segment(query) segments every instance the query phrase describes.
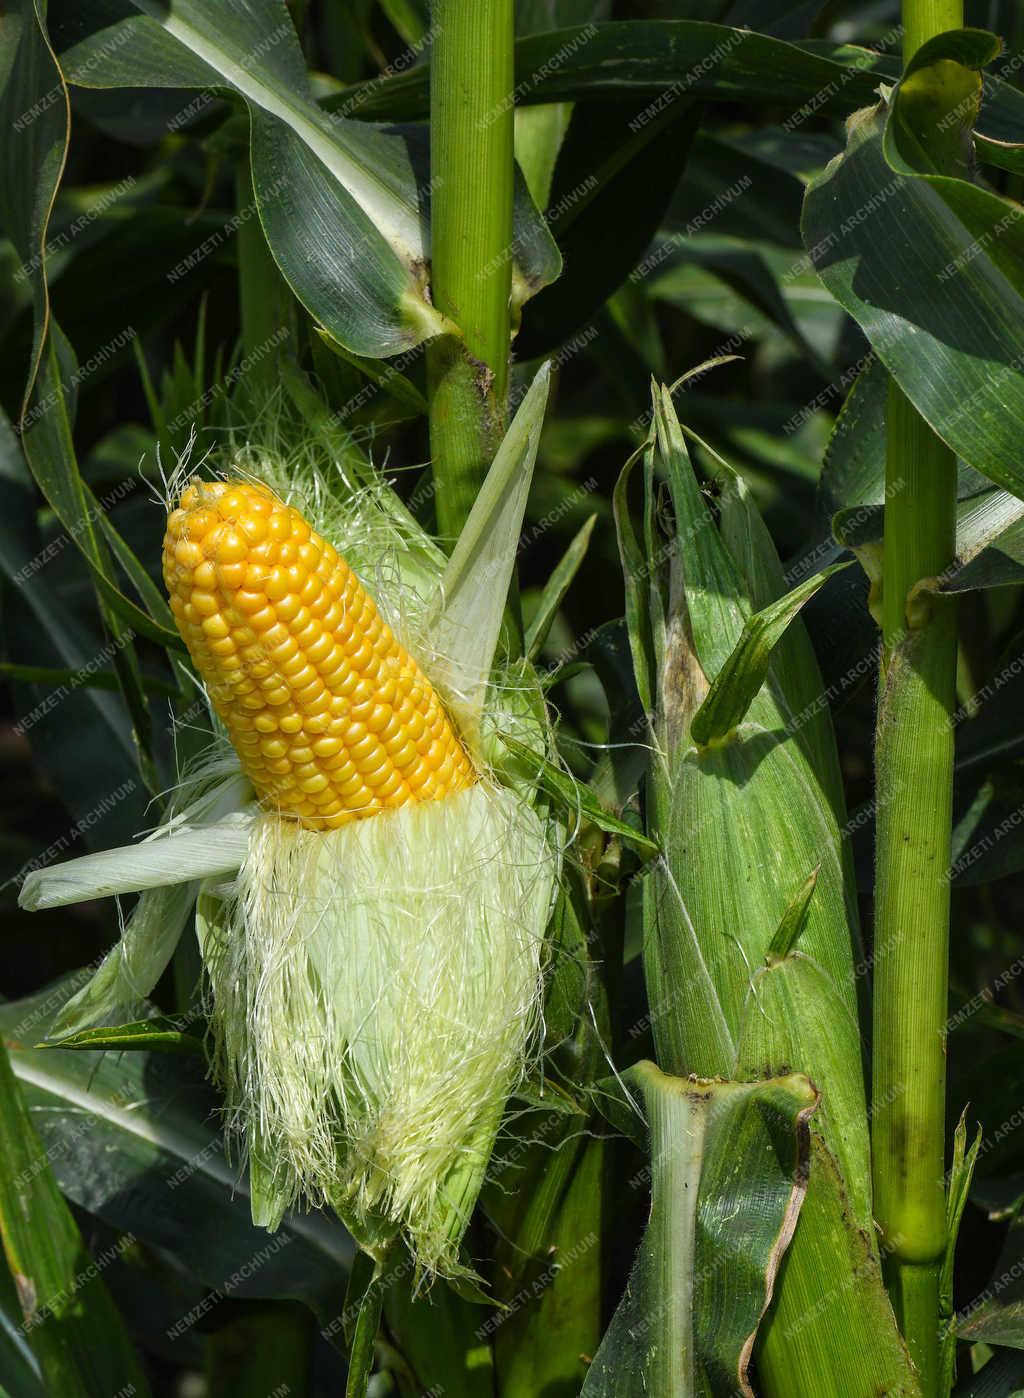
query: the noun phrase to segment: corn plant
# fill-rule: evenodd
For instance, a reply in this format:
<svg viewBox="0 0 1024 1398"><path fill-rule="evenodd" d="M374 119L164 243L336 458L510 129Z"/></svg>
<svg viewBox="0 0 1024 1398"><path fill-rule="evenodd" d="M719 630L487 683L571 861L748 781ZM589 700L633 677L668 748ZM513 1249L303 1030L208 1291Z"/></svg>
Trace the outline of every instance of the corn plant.
<svg viewBox="0 0 1024 1398"><path fill-rule="evenodd" d="M1024 1384L1024 1004L1021 997L1024 311L1024 21L1014 0L761 0L12 0L0 20L0 250L4 322L0 460L7 958L0 1061L0 1398L385 1398L929 1398L1020 1393Z"/></svg>

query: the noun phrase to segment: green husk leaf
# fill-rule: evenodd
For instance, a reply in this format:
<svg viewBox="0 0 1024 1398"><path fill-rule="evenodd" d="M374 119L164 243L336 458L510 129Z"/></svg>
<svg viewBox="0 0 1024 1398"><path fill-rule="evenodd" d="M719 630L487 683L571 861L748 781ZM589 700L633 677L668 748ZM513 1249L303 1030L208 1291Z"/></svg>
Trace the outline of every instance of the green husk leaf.
<svg viewBox="0 0 1024 1398"><path fill-rule="evenodd" d="M648 1398L652 1395L752 1394L746 1371L760 1321L770 1300L780 1260L794 1232L805 1188L808 1120L819 1099L810 1082L798 1073L757 1083L675 1079L663 1074L651 1063L641 1063L624 1075L628 1084L642 1094L650 1123L651 1217L626 1290L583 1386L583 1398Z"/></svg>
<svg viewBox="0 0 1024 1398"><path fill-rule="evenodd" d="M785 959L795 947L806 924L810 903L816 887L819 869L815 868L806 880L786 910L768 946L766 956L769 961Z"/></svg>
<svg viewBox="0 0 1024 1398"><path fill-rule="evenodd" d="M725 664L713 680L708 694L691 722L691 736L700 747L727 739L743 720L766 677L774 648L801 608L833 574L843 570L849 564L837 564L821 571L763 610L746 619L740 639Z"/></svg>
<svg viewBox="0 0 1024 1398"><path fill-rule="evenodd" d="M813 1130L829 1142L848 1195L854 1224L867 1230L871 1220L870 1162L864 1125L866 1110L863 1083L859 1073L850 1072L851 1063L859 1065L861 1051L859 1025L849 996L819 964L800 950L792 950L779 959L773 958L752 976L737 1051L737 1076L762 1077L793 1069L808 1071L823 1097Z"/></svg>
<svg viewBox="0 0 1024 1398"><path fill-rule="evenodd" d="M922 1398L917 1376L898 1329L885 1286L872 1232L856 1224L837 1164L818 1132L811 1128L809 1180L796 1233L782 1265L776 1289L776 1302L762 1328L755 1360L764 1393L788 1397L794 1390L794 1375L813 1375L814 1398Z"/></svg>
<svg viewBox="0 0 1024 1398"><path fill-rule="evenodd" d="M245 858L254 811L242 810L225 816L211 825L164 834L160 833L129 847L89 855L56 866L32 871L25 879L19 899L20 905L30 911L66 905L90 899L190 883L207 877L228 875L236 871Z"/></svg>
<svg viewBox="0 0 1024 1398"><path fill-rule="evenodd" d="M498 642L548 396L551 369L547 364L538 371L499 448L447 565L428 623L442 666L442 677L463 734L474 742Z"/></svg>
<svg viewBox="0 0 1024 1398"><path fill-rule="evenodd" d="M594 513L586 520L549 576L525 635L525 655L528 660L534 660L542 648L562 602L585 557L598 516Z"/></svg>

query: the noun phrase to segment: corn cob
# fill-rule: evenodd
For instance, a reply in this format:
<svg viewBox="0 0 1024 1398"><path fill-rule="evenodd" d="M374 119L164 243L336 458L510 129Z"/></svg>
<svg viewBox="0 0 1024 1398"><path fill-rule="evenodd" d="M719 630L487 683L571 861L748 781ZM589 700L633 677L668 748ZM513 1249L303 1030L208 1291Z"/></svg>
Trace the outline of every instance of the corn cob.
<svg viewBox="0 0 1024 1398"><path fill-rule="evenodd" d="M236 481L191 483L169 516L163 554L164 576L176 622L213 703L262 802L314 829L336 828L354 819L414 801L440 798L473 784L475 773L433 687L397 640L347 562L298 513L262 485Z"/></svg>

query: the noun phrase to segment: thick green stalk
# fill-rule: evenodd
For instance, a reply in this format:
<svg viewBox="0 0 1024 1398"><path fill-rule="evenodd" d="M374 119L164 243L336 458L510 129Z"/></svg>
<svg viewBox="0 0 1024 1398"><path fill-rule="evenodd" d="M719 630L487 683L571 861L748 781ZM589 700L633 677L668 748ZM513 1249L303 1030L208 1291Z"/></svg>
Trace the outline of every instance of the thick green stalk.
<svg viewBox="0 0 1024 1398"><path fill-rule="evenodd" d="M949 875L952 815L957 628L954 600L911 594L917 582L943 573L955 559L957 460L892 381L888 401L885 529L883 567L883 631L885 650L877 732L877 851L873 1060L873 1178L875 1215L882 1230L889 1290L927 1398L940 1394L939 1283L947 1241L944 1177L945 1097L949 935ZM963 26L963 0L903 0L904 62L934 35Z"/></svg>
<svg viewBox="0 0 1024 1398"><path fill-rule="evenodd" d="M938 34L962 27L964 22L963 13L963 0L904 0L902 9L903 35L903 53L905 63L928 40Z"/></svg>
<svg viewBox="0 0 1024 1398"><path fill-rule="evenodd" d="M510 297L513 256L512 213L514 166L513 42L514 36L514 0L434 0L431 78L431 287L435 306L463 332L444 336L429 346L430 430L439 532L453 537L464 522L505 427L510 339Z"/></svg>
<svg viewBox="0 0 1024 1398"><path fill-rule="evenodd" d="M900 1324L920 1373L926 1398L939 1393L939 1274L946 1243L944 1174L945 1076L949 918L949 880L956 656L956 613L952 598L907 597L920 580L943 573L955 555L956 460L893 382L888 405L883 601L884 664L877 733L877 832L873 1084L873 1209L882 1231L888 1284ZM956 27L947 4L938 28ZM926 8L935 13L941 7L933 0Z"/></svg>

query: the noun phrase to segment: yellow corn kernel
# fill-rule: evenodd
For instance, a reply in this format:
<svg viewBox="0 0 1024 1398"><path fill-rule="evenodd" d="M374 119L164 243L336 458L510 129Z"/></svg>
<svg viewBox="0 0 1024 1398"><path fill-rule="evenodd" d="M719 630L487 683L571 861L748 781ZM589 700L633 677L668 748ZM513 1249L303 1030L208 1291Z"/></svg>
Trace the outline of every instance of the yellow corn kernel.
<svg viewBox="0 0 1024 1398"><path fill-rule="evenodd" d="M329 828L415 800L437 799L471 785L475 772L431 685L379 615L375 605L345 561L301 516L262 485L234 481L190 484L169 516L162 563L172 611L195 665L261 799L312 828Z"/></svg>

